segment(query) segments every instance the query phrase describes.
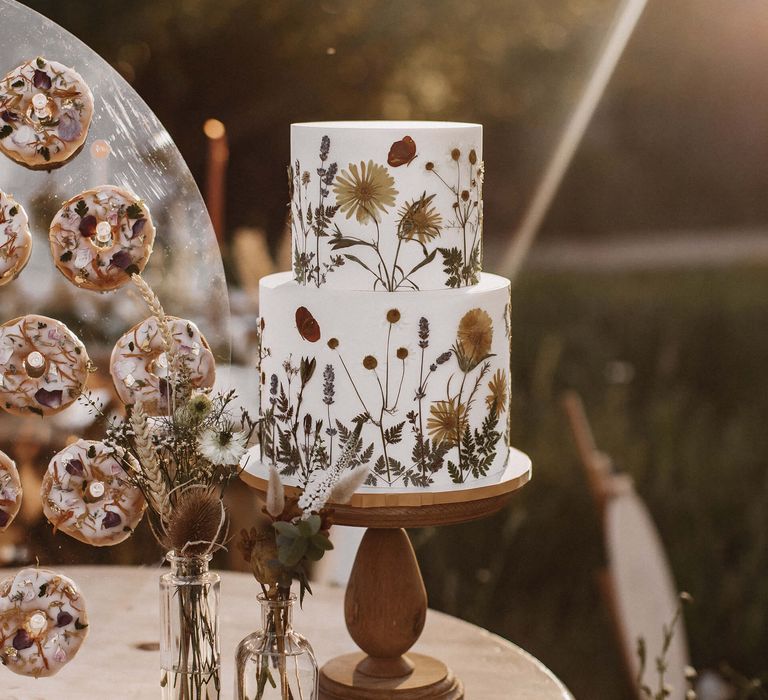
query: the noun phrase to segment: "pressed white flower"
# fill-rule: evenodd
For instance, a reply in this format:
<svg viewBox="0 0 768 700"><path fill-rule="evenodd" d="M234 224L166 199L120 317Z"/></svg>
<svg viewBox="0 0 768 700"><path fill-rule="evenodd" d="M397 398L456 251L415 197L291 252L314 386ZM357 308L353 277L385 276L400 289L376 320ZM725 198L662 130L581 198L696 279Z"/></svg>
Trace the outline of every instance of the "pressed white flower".
<svg viewBox="0 0 768 700"><path fill-rule="evenodd" d="M229 425L219 429L208 429L201 434L198 444L198 448L202 456L209 460L213 465L224 466L236 465L246 452L248 436L245 432L233 430Z"/></svg>

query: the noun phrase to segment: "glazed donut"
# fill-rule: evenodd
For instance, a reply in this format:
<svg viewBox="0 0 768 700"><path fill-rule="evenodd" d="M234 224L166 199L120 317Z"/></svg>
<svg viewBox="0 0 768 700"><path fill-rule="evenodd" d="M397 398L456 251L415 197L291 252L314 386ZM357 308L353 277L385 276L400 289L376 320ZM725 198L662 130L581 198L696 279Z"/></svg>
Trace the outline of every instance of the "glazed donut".
<svg viewBox="0 0 768 700"><path fill-rule="evenodd" d="M28 315L0 324L0 406L9 412L18 415L32 413L42 416L56 413L66 408L80 396L84 388L91 365L84 345L62 322L40 315Z"/></svg>
<svg viewBox="0 0 768 700"><path fill-rule="evenodd" d="M59 452L50 462L42 483L41 496L44 514L55 530L59 530L84 543L95 546L108 546L117 544L127 539L143 517L146 503L141 490L132 483L121 465L104 443L80 439Z"/></svg>
<svg viewBox="0 0 768 700"><path fill-rule="evenodd" d="M118 340L111 355L110 370L118 396L125 405L141 404L147 415L158 416L168 411L168 362L157 320L152 316L132 328ZM167 318L174 341L174 351L189 373L191 384L196 388L205 389L213 386L215 379L215 361L207 341L193 322L169 316Z"/></svg>
<svg viewBox="0 0 768 700"><path fill-rule="evenodd" d="M14 461L0 450L0 532L6 529L11 523L17 514L21 506L22 492L22 488L20 478Z"/></svg>
<svg viewBox="0 0 768 700"><path fill-rule="evenodd" d="M61 166L79 151L86 139L94 111L93 95L78 72L57 62L38 57L15 68L0 81L0 150L16 162L34 169L48 169Z"/></svg>
<svg viewBox="0 0 768 700"><path fill-rule="evenodd" d="M0 191L0 287L15 279L26 265L31 255L32 239L29 229L27 214L11 195Z"/></svg>
<svg viewBox="0 0 768 700"><path fill-rule="evenodd" d="M0 581L0 660L9 670L21 675L39 677L53 676L76 655L88 633L88 620L84 598L73 581L68 577L46 569L27 568Z"/></svg>
<svg viewBox="0 0 768 700"><path fill-rule="evenodd" d="M50 247L55 265L69 281L79 287L95 291L111 291L127 283L132 273L140 273L144 268L152 252L155 235L155 228L147 208L137 196L126 189L106 185L83 192L67 201L53 218L49 232Z"/></svg>

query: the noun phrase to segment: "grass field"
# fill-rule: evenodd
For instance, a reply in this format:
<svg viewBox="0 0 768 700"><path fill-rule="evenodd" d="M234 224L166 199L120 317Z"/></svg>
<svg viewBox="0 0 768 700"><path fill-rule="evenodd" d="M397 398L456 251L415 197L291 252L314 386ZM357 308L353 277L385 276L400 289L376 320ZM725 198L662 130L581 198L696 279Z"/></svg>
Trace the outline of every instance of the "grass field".
<svg viewBox="0 0 768 700"><path fill-rule="evenodd" d="M607 618L592 577L603 556L597 521L558 400L564 388L575 388L584 397L598 443L634 480L659 526L680 589L690 591L695 601L686 618L693 663L699 668L716 668L725 662L745 674L758 675L768 669L768 270L743 268L626 274L528 273L513 292L513 443L534 458L534 481L518 494L507 511L480 523L412 532L433 606L468 619L515 641L543 660L581 698L622 698L626 696Z"/></svg>

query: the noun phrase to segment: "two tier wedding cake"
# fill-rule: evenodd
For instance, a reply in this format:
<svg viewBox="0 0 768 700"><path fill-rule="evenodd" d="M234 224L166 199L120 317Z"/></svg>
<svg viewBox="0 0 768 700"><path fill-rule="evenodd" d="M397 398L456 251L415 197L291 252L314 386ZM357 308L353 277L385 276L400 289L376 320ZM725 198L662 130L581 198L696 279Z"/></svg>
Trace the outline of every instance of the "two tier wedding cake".
<svg viewBox="0 0 768 700"><path fill-rule="evenodd" d="M482 271L483 175L482 126L463 122L307 122L291 126L290 205L293 271L267 276L260 283L261 471L274 464L286 482L304 486L318 471L338 473L365 463L371 467L364 489L446 490L460 484L480 484L503 473L509 456L510 281Z"/></svg>

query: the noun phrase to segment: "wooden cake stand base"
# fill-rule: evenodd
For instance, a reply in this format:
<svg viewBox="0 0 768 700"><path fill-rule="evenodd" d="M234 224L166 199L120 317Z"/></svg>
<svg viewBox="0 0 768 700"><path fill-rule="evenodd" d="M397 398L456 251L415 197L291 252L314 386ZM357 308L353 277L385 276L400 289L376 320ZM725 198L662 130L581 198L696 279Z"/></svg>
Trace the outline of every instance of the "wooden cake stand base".
<svg viewBox="0 0 768 700"><path fill-rule="evenodd" d="M356 494L348 505L334 505L334 523L367 528L355 560L345 594L345 619L349 634L362 651L334 658L320 670L320 700L459 700L465 696L462 684L442 662L431 657L409 651L419 639L424 626L428 604L426 591L413 548L404 528L453 524L480 519L496 512L508 504L514 492L531 480L531 461L524 453L512 449L506 470L501 477L478 486L458 487L448 491L414 492L383 490ZM263 493L266 489L266 476L257 463L242 473L242 480Z"/></svg>

